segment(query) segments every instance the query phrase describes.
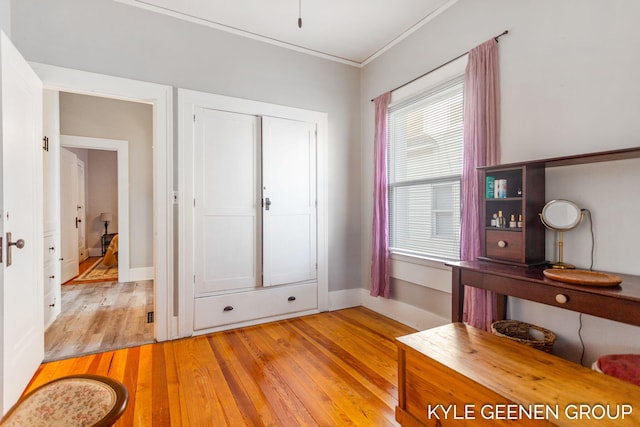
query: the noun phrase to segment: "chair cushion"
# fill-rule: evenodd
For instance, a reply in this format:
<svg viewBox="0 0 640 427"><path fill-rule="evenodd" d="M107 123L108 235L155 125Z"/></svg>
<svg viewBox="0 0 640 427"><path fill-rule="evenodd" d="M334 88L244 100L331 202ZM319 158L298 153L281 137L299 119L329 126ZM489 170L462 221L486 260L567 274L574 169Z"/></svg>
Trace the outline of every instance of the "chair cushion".
<svg viewBox="0 0 640 427"><path fill-rule="evenodd" d="M640 386L640 354L616 354L614 355L606 355L598 358L598 368L604 373Z"/></svg>

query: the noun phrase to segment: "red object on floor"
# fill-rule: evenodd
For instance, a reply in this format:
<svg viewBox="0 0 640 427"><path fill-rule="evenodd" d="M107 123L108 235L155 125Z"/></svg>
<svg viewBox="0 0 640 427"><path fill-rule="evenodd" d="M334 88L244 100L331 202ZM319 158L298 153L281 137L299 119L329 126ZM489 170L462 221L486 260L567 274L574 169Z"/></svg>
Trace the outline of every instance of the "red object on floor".
<svg viewBox="0 0 640 427"><path fill-rule="evenodd" d="M604 373L634 384L640 386L640 354L619 354L615 355L605 355L598 358L598 368Z"/></svg>

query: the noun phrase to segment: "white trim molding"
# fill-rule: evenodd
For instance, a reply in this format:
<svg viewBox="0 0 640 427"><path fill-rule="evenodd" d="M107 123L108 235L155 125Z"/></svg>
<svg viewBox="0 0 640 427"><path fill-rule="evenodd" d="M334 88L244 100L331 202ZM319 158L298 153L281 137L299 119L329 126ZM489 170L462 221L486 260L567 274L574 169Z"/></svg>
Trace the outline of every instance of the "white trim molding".
<svg viewBox="0 0 640 427"><path fill-rule="evenodd" d="M418 330L424 330L451 323L450 319L439 316L433 313L402 302L380 297L372 297L366 289L361 289L362 305L365 307Z"/></svg>
<svg viewBox="0 0 640 427"><path fill-rule="evenodd" d="M146 103L153 105L153 195L154 267L155 338L160 342L177 337L177 318L178 314L174 313L173 203L173 89L169 86L71 69L37 63L29 63L43 82L43 88L75 93Z"/></svg>
<svg viewBox="0 0 640 427"><path fill-rule="evenodd" d="M128 141L67 135L60 135L60 147L102 150L109 151L116 151L117 159L117 188L118 210L118 228L119 232L118 241L118 282L130 282L130 234L129 201L129 152Z"/></svg>
<svg viewBox="0 0 640 427"><path fill-rule="evenodd" d="M330 305L330 311L340 310L353 307L362 306L418 330L424 330L450 323L450 320L423 309L395 300L378 297L372 297L367 289L361 288L354 288L345 290L333 291L329 293Z"/></svg>

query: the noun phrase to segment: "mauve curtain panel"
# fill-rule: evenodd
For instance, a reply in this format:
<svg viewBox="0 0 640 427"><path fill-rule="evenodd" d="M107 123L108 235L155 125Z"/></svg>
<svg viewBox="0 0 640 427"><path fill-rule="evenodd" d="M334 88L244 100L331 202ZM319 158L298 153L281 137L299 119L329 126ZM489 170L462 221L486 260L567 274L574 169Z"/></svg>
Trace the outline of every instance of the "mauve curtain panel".
<svg viewBox="0 0 640 427"><path fill-rule="evenodd" d="M498 73L498 52L496 39L492 39L469 51L468 63L465 71L464 94L464 147L462 184L461 188L462 208L460 252L461 260L475 260L482 252L482 229L484 224L480 224L481 196L484 186L480 181L480 174L476 167L494 165L499 162L500 99ZM496 300L495 293L472 287L466 287L464 293L463 320L472 326L489 331L494 319Z"/></svg>
<svg viewBox="0 0 640 427"><path fill-rule="evenodd" d="M391 94L387 92L374 99L375 112L374 157L374 184L373 207L372 252L371 277L371 284L370 295L390 298L390 280L389 276L390 268L389 253L388 220L387 175L387 112Z"/></svg>

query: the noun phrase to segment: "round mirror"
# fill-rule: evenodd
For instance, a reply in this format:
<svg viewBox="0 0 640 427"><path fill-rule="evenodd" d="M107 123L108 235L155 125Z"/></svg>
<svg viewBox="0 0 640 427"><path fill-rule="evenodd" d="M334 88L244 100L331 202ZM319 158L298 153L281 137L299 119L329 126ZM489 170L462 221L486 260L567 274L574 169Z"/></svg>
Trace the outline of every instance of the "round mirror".
<svg viewBox="0 0 640 427"><path fill-rule="evenodd" d="M557 199L548 202L544 207L540 216L542 221L545 226L553 230L560 231L566 231L574 228L581 222L583 215L581 209L574 203L570 201L561 199Z"/></svg>

